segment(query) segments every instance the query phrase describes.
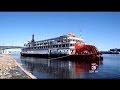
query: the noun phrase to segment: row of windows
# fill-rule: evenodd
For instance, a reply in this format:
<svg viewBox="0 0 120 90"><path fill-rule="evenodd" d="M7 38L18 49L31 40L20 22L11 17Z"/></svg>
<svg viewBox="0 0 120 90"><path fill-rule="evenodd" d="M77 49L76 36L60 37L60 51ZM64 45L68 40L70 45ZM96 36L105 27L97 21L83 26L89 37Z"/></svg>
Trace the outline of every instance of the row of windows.
<svg viewBox="0 0 120 90"><path fill-rule="evenodd" d="M45 46L33 47L29 47L26 49L39 49L44 48L45 49L50 48L54 48L65 47L74 46L74 44L69 44L71 45L67 44L64 44L60 45L53 45L51 46L47 45L49 46Z"/></svg>
<svg viewBox="0 0 120 90"><path fill-rule="evenodd" d="M37 43L36 41L35 46L38 45L49 45L53 43L58 43L62 42L60 43L67 42L74 41L78 41L80 40L68 39L64 39L66 40L62 40L51 42L41 43ZM30 45L26 45L24 46L28 46Z"/></svg>

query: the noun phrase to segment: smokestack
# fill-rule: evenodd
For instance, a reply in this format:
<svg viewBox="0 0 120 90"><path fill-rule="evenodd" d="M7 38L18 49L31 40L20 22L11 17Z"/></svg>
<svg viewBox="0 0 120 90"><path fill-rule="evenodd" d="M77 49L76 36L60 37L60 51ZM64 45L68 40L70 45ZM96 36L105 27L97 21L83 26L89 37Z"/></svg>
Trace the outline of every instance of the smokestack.
<svg viewBox="0 0 120 90"><path fill-rule="evenodd" d="M34 33L32 36L32 42L34 42Z"/></svg>

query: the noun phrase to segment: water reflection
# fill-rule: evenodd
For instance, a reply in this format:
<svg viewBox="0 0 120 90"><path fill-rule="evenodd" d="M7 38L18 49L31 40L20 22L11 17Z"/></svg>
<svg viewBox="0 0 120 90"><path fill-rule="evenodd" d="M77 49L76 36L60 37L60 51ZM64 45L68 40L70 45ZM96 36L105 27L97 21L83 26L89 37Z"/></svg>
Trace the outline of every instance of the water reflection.
<svg viewBox="0 0 120 90"><path fill-rule="evenodd" d="M81 79L85 78L88 73L90 73L90 70L92 70L92 63L95 63L99 66L96 67L96 71L101 63L102 65L102 62L98 60L96 61L98 62L87 63L89 62L80 62L65 60L52 60L39 58L29 57L25 57L21 56L21 61L25 66L28 70L30 70L32 74L39 78L50 78L52 79L57 78L72 79L83 78ZM42 73L43 75L43 76L41 75ZM44 75L47 74L46 76Z"/></svg>

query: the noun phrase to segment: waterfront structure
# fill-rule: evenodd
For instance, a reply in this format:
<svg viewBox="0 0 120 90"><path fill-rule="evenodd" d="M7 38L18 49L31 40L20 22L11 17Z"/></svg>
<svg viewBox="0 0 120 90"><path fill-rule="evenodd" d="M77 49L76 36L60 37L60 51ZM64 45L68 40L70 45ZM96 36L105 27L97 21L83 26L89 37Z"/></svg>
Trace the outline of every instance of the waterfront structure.
<svg viewBox="0 0 120 90"><path fill-rule="evenodd" d="M21 55L24 56L35 56L47 58L55 58L64 59L62 58L67 59L73 59L78 58L76 59L86 58L84 59L93 58L91 59L98 57L96 58L101 58L101 55L97 48L95 46L87 44L81 37L77 37L75 34L71 33L70 33L66 35L65 35L50 39L43 40L39 41L35 41L34 39L34 35L32 35L32 40L29 42L24 44L24 48L21 51Z"/></svg>
<svg viewBox="0 0 120 90"><path fill-rule="evenodd" d="M10 54L10 52L5 50L9 49L13 49L22 48L24 47L18 46L0 46L0 54Z"/></svg>
<svg viewBox="0 0 120 90"><path fill-rule="evenodd" d="M120 54L120 49L116 48L114 49L110 49L110 52L114 52L115 53Z"/></svg>

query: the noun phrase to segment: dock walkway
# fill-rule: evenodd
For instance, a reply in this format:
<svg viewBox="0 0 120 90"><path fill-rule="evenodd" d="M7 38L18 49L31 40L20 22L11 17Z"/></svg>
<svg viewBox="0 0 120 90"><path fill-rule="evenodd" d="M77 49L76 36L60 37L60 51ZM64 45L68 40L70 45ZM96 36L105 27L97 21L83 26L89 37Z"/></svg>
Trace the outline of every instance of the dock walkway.
<svg viewBox="0 0 120 90"><path fill-rule="evenodd" d="M24 73L24 72L20 70L20 69L13 59L11 55L7 54L0 54L0 79L30 79L30 77L29 77L25 74Z"/></svg>

